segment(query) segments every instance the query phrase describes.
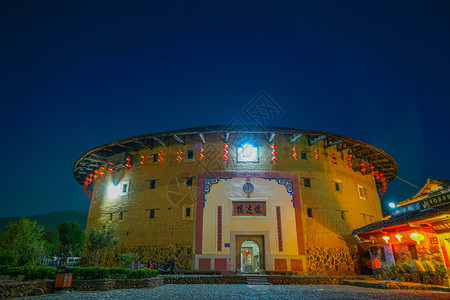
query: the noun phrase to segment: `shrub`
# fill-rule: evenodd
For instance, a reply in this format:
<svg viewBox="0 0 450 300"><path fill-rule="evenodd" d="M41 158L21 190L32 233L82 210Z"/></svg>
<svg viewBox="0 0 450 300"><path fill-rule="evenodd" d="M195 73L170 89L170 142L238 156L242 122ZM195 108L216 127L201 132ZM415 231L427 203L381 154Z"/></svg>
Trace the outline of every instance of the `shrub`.
<svg viewBox="0 0 450 300"><path fill-rule="evenodd" d="M135 253L131 252L127 252L127 253L122 254L122 262L121 264L123 268L130 268L131 262L134 261L138 261L139 259L139 255Z"/></svg>
<svg viewBox="0 0 450 300"><path fill-rule="evenodd" d="M149 269L144 269L132 270L124 268L113 268L91 267L74 267L73 274L74 279L86 279L84 280L110 278L137 279L154 277L159 274L159 270Z"/></svg>
<svg viewBox="0 0 450 300"><path fill-rule="evenodd" d="M0 266L0 275L7 275L11 277L16 277L20 275L25 275L25 280L44 279L56 279L56 268L52 267L42 266L28 266L14 267Z"/></svg>

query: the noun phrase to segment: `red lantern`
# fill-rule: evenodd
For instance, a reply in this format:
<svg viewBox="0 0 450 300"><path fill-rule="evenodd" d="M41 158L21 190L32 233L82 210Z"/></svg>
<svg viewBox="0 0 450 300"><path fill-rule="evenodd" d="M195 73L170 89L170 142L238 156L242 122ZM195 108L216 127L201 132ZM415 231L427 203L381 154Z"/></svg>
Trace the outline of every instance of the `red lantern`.
<svg viewBox="0 0 450 300"><path fill-rule="evenodd" d="M223 155L222 160L223 158L224 163L227 163L228 157L228 149L227 151L228 146L225 142L222 146L223 148Z"/></svg>
<svg viewBox="0 0 450 300"><path fill-rule="evenodd" d="M374 236L371 236L370 239L372 243L374 243L376 239Z"/></svg>
<svg viewBox="0 0 450 300"><path fill-rule="evenodd" d="M375 167L372 165L370 165L370 168L373 172Z"/></svg>
<svg viewBox="0 0 450 300"><path fill-rule="evenodd" d="M337 164L336 155L337 154L332 153L331 155L332 159L332 162L335 166Z"/></svg>
<svg viewBox="0 0 450 300"><path fill-rule="evenodd" d="M248 250L244 250L243 253L247 256L249 252Z"/></svg>
<svg viewBox="0 0 450 300"><path fill-rule="evenodd" d="M298 149L295 147L293 147L292 150L294 153L293 154L293 158L294 156L295 160L297 160L299 155L297 153Z"/></svg>
<svg viewBox="0 0 450 300"><path fill-rule="evenodd" d="M277 159L277 152L276 150L277 146L275 145L271 145L272 151L271 150L272 156L272 160L274 164L275 165L276 165Z"/></svg>
<svg viewBox="0 0 450 300"><path fill-rule="evenodd" d="M100 171L99 173L101 178L104 174L104 171Z"/></svg>
<svg viewBox="0 0 450 300"><path fill-rule="evenodd" d="M113 171L113 168L112 167L108 167L108 171L111 172Z"/></svg>
<svg viewBox="0 0 450 300"><path fill-rule="evenodd" d="M140 162L143 167L146 163L146 161L145 160L147 156L144 154L145 155L141 155L141 162Z"/></svg>
<svg viewBox="0 0 450 300"><path fill-rule="evenodd" d="M161 165L164 159L163 158L164 154L161 150L159 153L158 151L158 161L160 165Z"/></svg>
<svg viewBox="0 0 450 300"><path fill-rule="evenodd" d="M98 174L99 171L98 170L94 170L94 173L97 174Z"/></svg>
<svg viewBox="0 0 450 300"><path fill-rule="evenodd" d="M129 163L126 163L125 165L129 171L130 166L131 168L131 163L127 162Z"/></svg>
<svg viewBox="0 0 450 300"><path fill-rule="evenodd" d="M364 175L366 171L366 168L361 168L361 171Z"/></svg>
<svg viewBox="0 0 450 300"><path fill-rule="evenodd" d="M203 148L199 148L198 150L199 154L198 156L200 161L202 161L202 160L204 156L203 154L204 150Z"/></svg>
<svg viewBox="0 0 450 300"><path fill-rule="evenodd" d="M315 155L315 159L318 160L320 159L319 150L317 149L315 150L314 151Z"/></svg>
<svg viewBox="0 0 450 300"><path fill-rule="evenodd" d="M95 181L98 177L98 175L95 175L93 177Z"/></svg>
<svg viewBox="0 0 450 300"><path fill-rule="evenodd" d="M105 170L105 167L104 166L100 166L100 170L103 171Z"/></svg>
<svg viewBox="0 0 450 300"><path fill-rule="evenodd" d="M111 166L115 165L114 164L114 162L110 161L109 164Z"/></svg>
<svg viewBox="0 0 450 300"><path fill-rule="evenodd" d="M180 150L178 150L177 153L178 157L177 155L177 160L179 164L181 163L182 159L181 155L182 155L183 152Z"/></svg>

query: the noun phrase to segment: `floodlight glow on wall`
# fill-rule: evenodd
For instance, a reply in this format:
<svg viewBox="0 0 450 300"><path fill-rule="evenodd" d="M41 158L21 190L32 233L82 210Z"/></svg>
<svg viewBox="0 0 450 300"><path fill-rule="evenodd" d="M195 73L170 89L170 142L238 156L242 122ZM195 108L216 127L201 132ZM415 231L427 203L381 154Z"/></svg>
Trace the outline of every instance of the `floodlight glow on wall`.
<svg viewBox="0 0 450 300"><path fill-rule="evenodd" d="M258 162L259 157L258 156L258 148L250 144L246 144L239 146L237 150L237 161L240 162Z"/></svg>
<svg viewBox="0 0 450 300"><path fill-rule="evenodd" d="M115 185L111 183L108 187L108 198L110 199L114 199L118 197L121 193L121 184Z"/></svg>

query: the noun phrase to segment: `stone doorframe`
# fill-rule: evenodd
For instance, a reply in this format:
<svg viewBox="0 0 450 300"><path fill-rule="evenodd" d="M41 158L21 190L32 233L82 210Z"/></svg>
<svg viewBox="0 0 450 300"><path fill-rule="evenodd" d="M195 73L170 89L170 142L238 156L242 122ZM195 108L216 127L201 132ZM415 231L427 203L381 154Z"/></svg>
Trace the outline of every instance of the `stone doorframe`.
<svg viewBox="0 0 450 300"><path fill-rule="evenodd" d="M270 256L269 233L268 231L241 231L237 232L230 232L230 249L231 269L236 270L240 269L240 251L242 243L246 240L251 240L255 241L258 245L260 253L260 270L266 270L267 262L268 257Z"/></svg>

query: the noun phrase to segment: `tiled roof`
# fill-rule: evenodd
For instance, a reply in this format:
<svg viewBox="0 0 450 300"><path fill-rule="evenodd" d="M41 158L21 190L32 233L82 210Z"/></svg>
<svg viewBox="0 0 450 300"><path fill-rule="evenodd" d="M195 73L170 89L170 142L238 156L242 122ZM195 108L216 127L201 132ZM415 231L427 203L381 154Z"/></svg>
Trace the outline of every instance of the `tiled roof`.
<svg viewBox="0 0 450 300"><path fill-rule="evenodd" d="M385 220L367 225L363 227L356 229L352 232L352 235L368 232L375 230L403 224L406 223L416 222L421 220L425 220L429 218L435 217L446 213L450 213L450 204L444 205L434 208L430 208L426 210L423 210L401 215Z"/></svg>

